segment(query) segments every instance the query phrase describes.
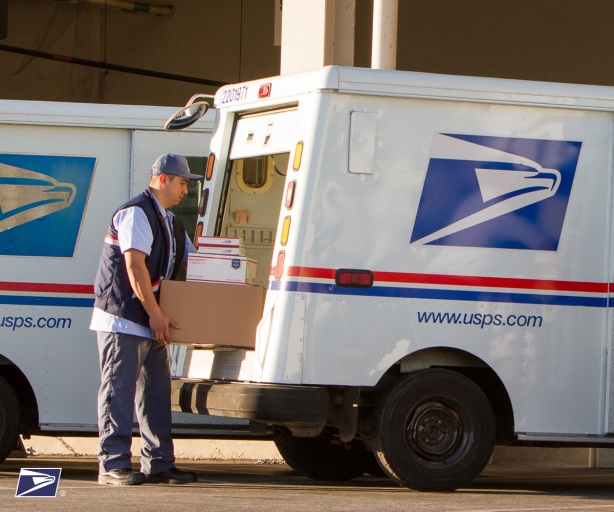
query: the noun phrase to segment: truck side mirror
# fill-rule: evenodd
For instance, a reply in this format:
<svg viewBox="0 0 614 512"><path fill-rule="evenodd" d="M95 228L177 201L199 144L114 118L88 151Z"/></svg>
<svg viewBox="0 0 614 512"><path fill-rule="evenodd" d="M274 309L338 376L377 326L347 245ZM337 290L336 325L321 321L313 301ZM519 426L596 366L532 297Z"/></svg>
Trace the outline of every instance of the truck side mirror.
<svg viewBox="0 0 614 512"><path fill-rule="evenodd" d="M201 94L196 94L187 102L186 106L174 114L165 122L164 129L167 131L177 131L190 126L203 116L207 112L209 105L205 99L208 98L212 98L213 96Z"/></svg>

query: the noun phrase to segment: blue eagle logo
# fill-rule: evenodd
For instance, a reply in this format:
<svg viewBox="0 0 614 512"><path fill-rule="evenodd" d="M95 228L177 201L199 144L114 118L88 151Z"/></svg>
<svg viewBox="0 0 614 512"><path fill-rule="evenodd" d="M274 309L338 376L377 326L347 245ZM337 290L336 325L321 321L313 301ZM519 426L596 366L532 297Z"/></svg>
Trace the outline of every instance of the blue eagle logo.
<svg viewBox="0 0 614 512"><path fill-rule="evenodd" d="M410 241L410 245L437 245L557 251L582 143L569 141L480 136L438 133L434 136L431 146L430 157L416 218Z"/></svg>
<svg viewBox="0 0 614 512"><path fill-rule="evenodd" d="M61 183L49 176L39 173L0 163L0 232L20 225L70 207L76 195L76 188L74 184L68 183Z"/></svg>
<svg viewBox="0 0 614 512"><path fill-rule="evenodd" d="M0 255L51 257L73 257L75 252L93 179L96 162L96 157L16 154L0 154Z"/></svg>

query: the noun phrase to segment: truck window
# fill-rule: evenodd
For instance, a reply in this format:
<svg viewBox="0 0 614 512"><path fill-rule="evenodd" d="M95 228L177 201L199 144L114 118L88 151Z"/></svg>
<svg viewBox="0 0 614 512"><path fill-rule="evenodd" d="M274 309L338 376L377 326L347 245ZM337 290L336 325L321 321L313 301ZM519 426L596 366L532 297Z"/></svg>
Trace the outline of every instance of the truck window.
<svg viewBox="0 0 614 512"><path fill-rule="evenodd" d="M198 206L201 198L202 190L202 181L190 181L188 185L188 194L179 205L172 208L171 211L180 218L184 225L187 233L193 242L198 212ZM190 170L194 174L204 175L206 169L207 157L196 157L186 156Z"/></svg>
<svg viewBox="0 0 614 512"><path fill-rule="evenodd" d="M236 176L238 186L247 193L257 194L266 192L272 184L273 170L276 164L270 165L269 159L273 156L262 156L253 158L243 159L236 162L237 168Z"/></svg>

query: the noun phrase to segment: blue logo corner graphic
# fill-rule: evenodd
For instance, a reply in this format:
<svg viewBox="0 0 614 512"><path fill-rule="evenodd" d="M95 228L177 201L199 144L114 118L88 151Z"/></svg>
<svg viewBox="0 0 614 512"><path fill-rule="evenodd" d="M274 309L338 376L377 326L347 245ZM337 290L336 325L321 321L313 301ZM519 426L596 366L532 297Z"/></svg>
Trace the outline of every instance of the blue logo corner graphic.
<svg viewBox="0 0 614 512"><path fill-rule="evenodd" d="M56 497L58 487L60 479L61 468L30 468L26 469L22 468L20 471L15 497Z"/></svg>
<svg viewBox="0 0 614 512"><path fill-rule="evenodd" d="M582 143L574 141L484 136L438 133L433 136L425 179L410 241L410 245L433 245L556 251L559 243Z"/></svg>
<svg viewBox="0 0 614 512"><path fill-rule="evenodd" d="M73 257L82 223L96 164L96 157L45 155L17 154L0 153L0 255L58 257Z"/></svg>

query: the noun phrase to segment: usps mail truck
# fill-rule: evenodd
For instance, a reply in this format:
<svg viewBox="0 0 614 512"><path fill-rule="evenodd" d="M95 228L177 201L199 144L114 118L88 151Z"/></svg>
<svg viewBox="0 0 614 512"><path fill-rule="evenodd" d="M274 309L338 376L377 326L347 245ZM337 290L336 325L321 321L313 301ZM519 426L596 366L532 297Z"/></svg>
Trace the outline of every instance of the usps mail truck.
<svg viewBox="0 0 614 512"><path fill-rule="evenodd" d="M187 156L192 172L204 174L215 117L212 110L194 126L180 133L167 133L163 128L165 120L175 112L175 108L11 101L0 101L0 462L13 450L18 434L69 435L97 435L96 402L99 374L96 338L89 326L93 304L93 282L108 223L115 208L147 187L152 163L160 153L173 152ZM227 431L248 422L175 414L175 427L186 433L195 424L208 425L213 432ZM191 233L195 228L200 186L196 186L175 210ZM171 351L174 372L177 353L184 349L172 346Z"/></svg>
<svg viewBox="0 0 614 512"><path fill-rule="evenodd" d="M259 285L268 288L263 314L254 336L255 349L209 353L194 348L185 354L183 377L174 382L176 410L242 418L274 426L276 445L291 467L314 479L347 479L371 470L375 458L385 473L403 486L423 490L450 490L468 484L483 470L496 444L614 447L613 268L612 224L614 88L424 74L327 66L321 70L226 86L214 98L220 116L211 142L210 169L204 182L204 195L211 194L197 229L208 235L243 237L246 256L258 261ZM236 212L250 212L250 223L241 222Z"/></svg>

